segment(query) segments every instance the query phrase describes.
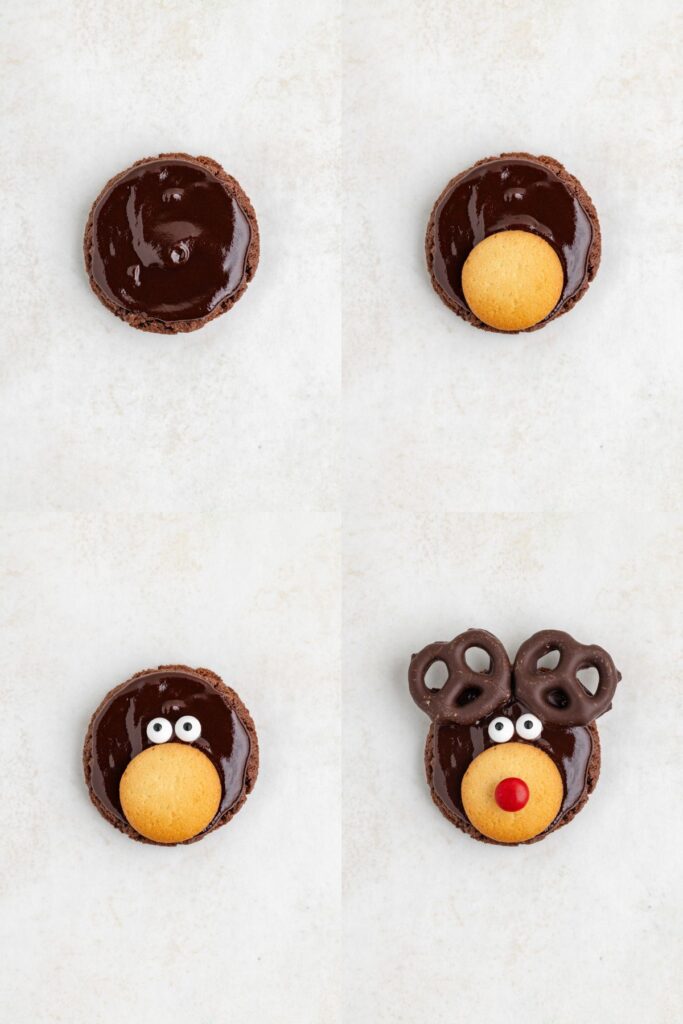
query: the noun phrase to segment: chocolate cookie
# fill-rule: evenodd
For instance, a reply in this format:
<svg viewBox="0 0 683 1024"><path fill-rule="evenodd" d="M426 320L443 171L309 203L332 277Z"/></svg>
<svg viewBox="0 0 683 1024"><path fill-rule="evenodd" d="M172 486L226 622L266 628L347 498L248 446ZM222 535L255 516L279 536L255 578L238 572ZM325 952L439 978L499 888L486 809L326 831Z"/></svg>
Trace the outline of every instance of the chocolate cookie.
<svg viewBox="0 0 683 1024"><path fill-rule="evenodd" d="M259 256L259 232L254 208L238 182L211 158L178 153L140 160L110 180L93 204L85 227L84 244L85 265L92 289L106 307L132 326L145 331L170 334L195 330L231 308L243 294L257 267Z"/></svg>
<svg viewBox="0 0 683 1024"><path fill-rule="evenodd" d="M448 307L468 322L481 329L511 333L536 330L571 309L585 293L600 265L601 235L596 209L581 183L553 158L522 153L508 153L480 161L451 180L438 198L430 215L425 241L427 264L434 289ZM504 231L516 235L497 247L483 242ZM538 240L533 245L523 236L531 234Z"/></svg>
<svg viewBox="0 0 683 1024"><path fill-rule="evenodd" d="M93 803L106 820L132 838L142 842L169 844L194 842L228 822L242 806L256 781L259 759L258 743L253 720L238 695L210 670L174 665L140 672L108 693L92 716L85 739L83 757L85 779Z"/></svg>
<svg viewBox="0 0 683 1024"><path fill-rule="evenodd" d="M444 815L461 830L483 842L511 845L538 841L569 822L584 807L600 776L600 744L595 719L609 709L620 676L610 656L600 647L580 645L565 632L546 630L534 635L522 645L512 666L500 641L484 630L467 630L448 643L434 642L412 657L409 672L410 691L416 703L432 720L425 747L425 769L433 800ZM445 663L449 675L441 690L430 689L424 680L428 669L437 662ZM486 671L475 671L467 664L466 653L477 647L490 657ZM593 666L600 679L595 693L591 695L578 678L579 671ZM551 652L560 656L557 666L550 670L538 665Z"/></svg>

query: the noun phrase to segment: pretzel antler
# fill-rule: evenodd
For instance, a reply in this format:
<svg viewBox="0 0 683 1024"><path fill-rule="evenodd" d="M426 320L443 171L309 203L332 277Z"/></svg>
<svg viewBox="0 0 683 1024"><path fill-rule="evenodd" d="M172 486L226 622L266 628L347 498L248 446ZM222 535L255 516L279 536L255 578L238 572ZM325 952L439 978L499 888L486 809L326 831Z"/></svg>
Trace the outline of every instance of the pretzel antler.
<svg viewBox="0 0 683 1024"><path fill-rule="evenodd" d="M608 653L597 645L581 645L565 632L545 629L535 634L523 643L516 656L513 672L515 697L544 722L565 726L586 725L609 709L618 683L621 677ZM580 682L577 672L593 666L598 672L599 680L595 694L591 695ZM554 651L559 652L560 658L558 665L553 670L539 669L538 662L545 655Z"/></svg>
<svg viewBox="0 0 683 1024"><path fill-rule="evenodd" d="M511 668L508 656L501 642L488 631L470 629L449 642L432 643L412 657L409 670L410 692L417 705L433 719L447 720L467 725L475 723L509 700L511 696ZM433 690L426 685L425 676L429 668L440 660L448 668L448 677L441 690ZM487 671L477 672L467 665L465 655L471 648L481 648L489 655L490 665Z"/></svg>

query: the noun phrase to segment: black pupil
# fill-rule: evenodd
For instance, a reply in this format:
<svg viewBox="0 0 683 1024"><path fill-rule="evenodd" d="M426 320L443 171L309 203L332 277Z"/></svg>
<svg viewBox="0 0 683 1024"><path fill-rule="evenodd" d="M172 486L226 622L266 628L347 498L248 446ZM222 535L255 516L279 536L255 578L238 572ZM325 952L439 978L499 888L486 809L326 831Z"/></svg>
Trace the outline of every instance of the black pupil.
<svg viewBox="0 0 683 1024"><path fill-rule="evenodd" d="M524 724L524 728L529 729L533 728L533 724L530 720L526 720Z"/></svg>
<svg viewBox="0 0 683 1024"><path fill-rule="evenodd" d="M192 724L189 722L185 722L183 725L183 729L186 731L190 731L192 728Z"/></svg>
<svg viewBox="0 0 683 1024"><path fill-rule="evenodd" d="M154 724L153 728L156 732L160 731L162 727L161 725L162 724L158 722Z"/></svg>
<svg viewBox="0 0 683 1024"><path fill-rule="evenodd" d="M497 722L495 725L496 730L500 731L503 727L503 723L501 722Z"/></svg>

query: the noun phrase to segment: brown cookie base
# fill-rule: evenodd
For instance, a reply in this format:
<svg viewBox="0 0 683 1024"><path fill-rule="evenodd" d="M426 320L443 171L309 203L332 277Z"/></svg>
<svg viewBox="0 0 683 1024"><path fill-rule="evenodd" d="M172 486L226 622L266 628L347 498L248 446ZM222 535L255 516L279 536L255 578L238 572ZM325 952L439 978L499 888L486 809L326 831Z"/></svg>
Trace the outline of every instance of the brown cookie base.
<svg viewBox="0 0 683 1024"><path fill-rule="evenodd" d="M583 296L597 273L601 256L601 230L596 210L590 197L578 179L571 175L561 163L553 158L545 155L536 156L523 152L506 152L497 157L490 157L480 160L450 180L434 204L429 218L425 240L425 249L427 265L433 288L445 304L462 319L480 329L495 333L527 333L538 330L570 310ZM502 158L524 159L538 162L552 171L564 183L571 195L579 201L590 221L593 233L584 283L569 299L542 321L520 332L502 332L482 322L468 308L457 303L445 292L433 273L435 220L436 210L447 192L462 178L475 168L494 160Z"/></svg>
<svg viewBox="0 0 683 1024"><path fill-rule="evenodd" d="M455 814L441 800L433 785L434 724L432 722L427 736L424 755L425 771L433 801L444 816L459 829L476 840L493 845L529 845L539 841L571 821L585 805L598 780L601 760L599 735L595 721L586 727L591 734L592 750L587 769L585 787L579 799L560 818L556 819L548 829L524 843L516 844L500 843L483 835L463 817Z"/></svg>
<svg viewBox="0 0 683 1024"><path fill-rule="evenodd" d="M110 179L105 185L92 205L86 225L83 242L85 265L91 288L106 308L126 323L140 330L156 333L173 334L190 332L198 329L230 309L244 293L258 266L260 250L260 240L258 224L253 206L237 180L231 176L214 160L205 156L194 157L184 153L163 153L156 157L143 158ZM132 169L159 159L182 160L192 162L211 172L223 185L227 193L236 199L245 214L251 229L251 236L243 278L238 288L204 317L190 320L167 321L138 312L133 312L118 305L102 292L92 274L92 244L94 211L101 197Z"/></svg>
<svg viewBox="0 0 683 1024"><path fill-rule="evenodd" d="M236 692L222 682L219 676L205 668L192 669L184 665L159 665L158 670L169 670L185 671L200 675L219 693L225 704L236 712L245 728L250 739L250 753L246 764L244 786L238 799L208 828L196 836L178 845L187 845L197 841L229 822L242 807L255 784L258 775L259 759L258 739L254 723L248 710ZM132 839L151 845L159 845L137 833L127 822L116 817L103 805L94 792L91 783L91 766L93 753L92 742L93 724L101 708L134 680L156 669L147 669L136 673L132 677L109 692L92 715L85 738L83 750L83 765L85 780L92 802L102 816L113 826Z"/></svg>

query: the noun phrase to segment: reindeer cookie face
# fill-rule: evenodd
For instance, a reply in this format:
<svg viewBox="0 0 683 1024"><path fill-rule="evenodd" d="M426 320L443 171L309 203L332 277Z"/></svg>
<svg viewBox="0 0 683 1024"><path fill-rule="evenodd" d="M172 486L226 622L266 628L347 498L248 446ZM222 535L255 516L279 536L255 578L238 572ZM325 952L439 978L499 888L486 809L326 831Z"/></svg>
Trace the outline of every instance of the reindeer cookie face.
<svg viewBox="0 0 683 1024"><path fill-rule="evenodd" d="M137 840L168 845L193 841L226 823L239 810L254 785L258 768L258 745L253 721L237 694L208 669L191 669L184 666L167 666L139 673L107 695L91 719L84 746L84 771L91 798L100 813L122 832Z"/></svg>
<svg viewBox="0 0 683 1024"><path fill-rule="evenodd" d="M546 630L536 634L523 644L512 667L502 644L487 631L469 630L448 643L433 643L412 658L409 675L411 693L419 707L433 719L425 749L426 774L436 805L455 825L479 840L502 844L534 842L567 823L583 807L599 778L600 748L595 718L608 709L620 677L609 655L599 647L580 645L564 632ZM441 690L430 689L425 682L426 673L435 662L444 662L449 675ZM480 647L490 658L488 670L476 672L467 664L466 653ZM593 696L580 683L577 673L590 666L598 670L599 683ZM554 651L560 659L552 670L539 667L539 661Z"/></svg>

